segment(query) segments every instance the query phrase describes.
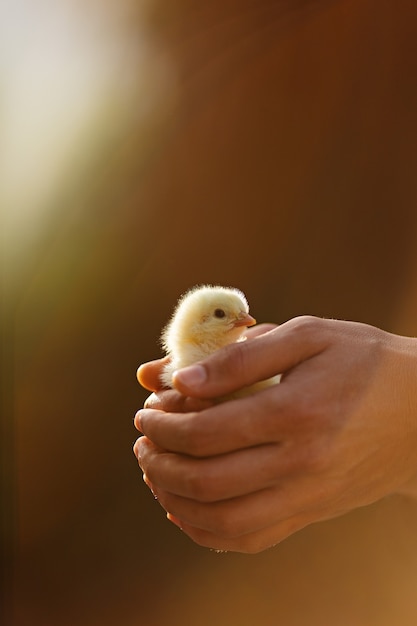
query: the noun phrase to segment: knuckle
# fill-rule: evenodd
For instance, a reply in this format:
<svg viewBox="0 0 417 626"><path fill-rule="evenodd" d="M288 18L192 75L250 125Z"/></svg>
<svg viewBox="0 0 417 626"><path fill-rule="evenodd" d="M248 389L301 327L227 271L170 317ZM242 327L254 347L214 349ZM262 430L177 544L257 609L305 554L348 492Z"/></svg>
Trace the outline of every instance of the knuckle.
<svg viewBox="0 0 417 626"><path fill-rule="evenodd" d="M205 456L204 455L205 440L201 433L195 420L188 418L184 418L178 425L178 434L182 443L182 449L188 454L195 457Z"/></svg>
<svg viewBox="0 0 417 626"><path fill-rule="evenodd" d="M244 385L250 378L249 375L249 370L251 363L249 352L249 343L243 341L226 346L224 349L223 374L228 377L234 376L234 378L238 377Z"/></svg>
<svg viewBox="0 0 417 626"><path fill-rule="evenodd" d="M302 334L305 336L310 336L322 331L325 320L311 315L304 315L296 317L292 320L292 324L294 329L298 334Z"/></svg>
<svg viewBox="0 0 417 626"><path fill-rule="evenodd" d="M207 408L212 404L207 401L196 398L185 396L176 390L172 389L152 393L145 401L143 408L161 410L165 412L178 413L188 413L202 410L203 408Z"/></svg>
<svg viewBox="0 0 417 626"><path fill-rule="evenodd" d="M175 390L165 390L157 394L157 396L162 410L166 412L174 412L178 413L182 412L182 406L183 397Z"/></svg>
<svg viewBox="0 0 417 626"><path fill-rule="evenodd" d="M333 403L329 405L327 399L324 403L322 395L317 396L315 388L309 390L306 389L300 393L294 404L296 417L294 419L300 426L304 434L308 433L313 435L318 436L331 427L332 419L334 412Z"/></svg>
<svg viewBox="0 0 417 626"><path fill-rule="evenodd" d="M321 474L326 471L328 464L328 455L324 446L320 445L316 442L304 446L300 452L299 457L299 465L301 470L309 473L310 474Z"/></svg>
<svg viewBox="0 0 417 626"><path fill-rule="evenodd" d="M207 493L207 485L202 479L201 475L195 472L191 472L187 477L187 491L190 498L199 502L205 502L208 500Z"/></svg>
<svg viewBox="0 0 417 626"><path fill-rule="evenodd" d="M214 402L209 400L191 397L188 396L184 398L183 405L183 412L199 412L214 405Z"/></svg>
<svg viewBox="0 0 417 626"><path fill-rule="evenodd" d="M209 503L216 499L216 488L209 476L202 469L199 464L199 467L189 469L185 478L187 497L201 503Z"/></svg>
<svg viewBox="0 0 417 626"><path fill-rule="evenodd" d="M175 390L168 390L161 392L157 395L155 394L157 400L159 404L159 408L166 412L170 412L181 413L186 412L185 403L186 398L177 391Z"/></svg>

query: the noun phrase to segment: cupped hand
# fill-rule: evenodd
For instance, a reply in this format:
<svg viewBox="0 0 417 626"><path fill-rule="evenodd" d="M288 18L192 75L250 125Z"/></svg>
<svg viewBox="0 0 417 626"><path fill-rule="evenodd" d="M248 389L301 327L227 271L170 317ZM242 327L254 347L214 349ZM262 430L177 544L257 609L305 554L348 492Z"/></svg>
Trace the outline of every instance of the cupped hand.
<svg viewBox="0 0 417 626"><path fill-rule="evenodd" d="M140 384L146 389L153 392L147 399L145 403L145 408L150 408L173 412L179 412L196 411L211 406L215 403L214 399L207 399L195 398L183 394L174 389L168 389L162 386L160 377L164 366L169 359L169 356L142 364L137 371L137 378ZM242 338L249 340L262 335L276 328L276 324L264 323L247 329Z"/></svg>
<svg viewBox="0 0 417 626"><path fill-rule="evenodd" d="M161 398L138 413L134 422L144 436L137 440L134 449L147 483L172 521L199 544L216 549L253 553L274 545L308 524L337 516L355 508L369 504L391 493L417 494L417 340L390 334L376 328L358 323L304 317L297 318L247 341L226 347L199 364L179 371L175 379L176 390L160 392L155 383L160 363L147 364L141 371L141 380ZM246 398L211 405L211 400L280 373L281 383Z"/></svg>

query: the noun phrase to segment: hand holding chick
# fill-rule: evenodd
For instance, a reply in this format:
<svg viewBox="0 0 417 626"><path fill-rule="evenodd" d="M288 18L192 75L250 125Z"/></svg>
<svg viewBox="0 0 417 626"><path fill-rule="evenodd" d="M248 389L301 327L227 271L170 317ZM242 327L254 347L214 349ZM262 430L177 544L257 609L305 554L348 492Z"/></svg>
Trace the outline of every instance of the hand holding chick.
<svg viewBox="0 0 417 626"><path fill-rule="evenodd" d="M215 549L254 553L274 545L307 525L332 518L395 493L417 497L417 428L416 415L417 339L397 336L360 323L302 317L289 321L253 340L233 344L226 350L218 350L196 368L204 368L204 381L197 384L187 367L178 373L178 383L184 398L201 399L216 398L278 372L286 372L283 382L240 400L213 405L205 409L180 411L167 400L163 407L143 408L135 417L136 428L144 435L135 442L134 450L146 481L170 519L198 544ZM162 361L142 366L143 379L151 382ZM181 393L167 389L159 395L180 397Z"/></svg>
<svg viewBox="0 0 417 626"><path fill-rule="evenodd" d="M166 353L171 359L165 366L160 379L165 387L175 387L175 371L198 362L224 346L244 339L243 335L247 328L256 324L256 320L249 314L249 306L245 296L239 289L204 285L192 289L184 294L180 299L170 321L163 331L161 341ZM259 390L264 387L279 382L279 376L267 381L262 381L233 395L233 397L240 397Z"/></svg>

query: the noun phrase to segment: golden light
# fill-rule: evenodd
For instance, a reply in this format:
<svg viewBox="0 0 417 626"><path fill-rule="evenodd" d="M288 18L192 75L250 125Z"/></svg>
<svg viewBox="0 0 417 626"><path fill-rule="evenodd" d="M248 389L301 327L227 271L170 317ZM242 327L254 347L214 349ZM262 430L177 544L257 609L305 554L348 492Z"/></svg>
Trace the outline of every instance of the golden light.
<svg viewBox="0 0 417 626"><path fill-rule="evenodd" d="M0 20L3 51L0 75L2 94L0 165L0 202L2 217L2 247L8 274L15 273L51 217L62 211L65 195L84 179L100 154L149 112L159 76L151 54L151 42L140 29L138 15L147 3L133 3L129 0L114 3L80 2L44 0L36 3L29 0L20 0L3 8L4 15Z"/></svg>

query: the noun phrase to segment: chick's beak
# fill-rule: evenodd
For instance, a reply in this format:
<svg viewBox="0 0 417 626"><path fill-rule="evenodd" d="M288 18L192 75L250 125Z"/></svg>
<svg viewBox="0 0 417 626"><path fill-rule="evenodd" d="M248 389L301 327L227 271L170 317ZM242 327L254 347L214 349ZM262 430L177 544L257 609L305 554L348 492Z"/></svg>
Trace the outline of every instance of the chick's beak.
<svg viewBox="0 0 417 626"><path fill-rule="evenodd" d="M234 327L240 327L245 326L247 327L252 326L256 324L256 319L254 318L250 315L246 313L243 313L239 315L239 316L234 322Z"/></svg>

